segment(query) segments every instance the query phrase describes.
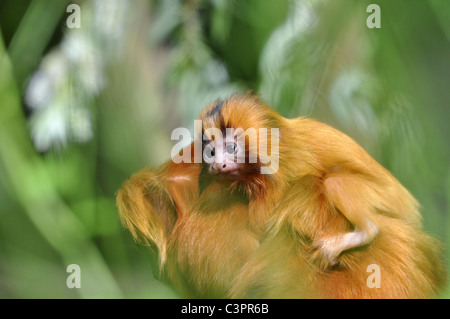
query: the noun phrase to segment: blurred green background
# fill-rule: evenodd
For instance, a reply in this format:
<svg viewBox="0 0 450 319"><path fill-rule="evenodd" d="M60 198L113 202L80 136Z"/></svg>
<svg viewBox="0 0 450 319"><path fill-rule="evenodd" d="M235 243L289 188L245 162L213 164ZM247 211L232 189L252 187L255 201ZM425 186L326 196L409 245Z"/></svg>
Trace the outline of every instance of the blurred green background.
<svg viewBox="0 0 450 319"><path fill-rule="evenodd" d="M182 126L191 128L200 110L215 99L236 92L254 91L285 117L307 115L332 125L353 137L376 159L389 169L420 200L425 229L449 246L450 238L450 2L445 0L271 0L159 0L94 0L78 1L56 0L1 0L0 8L0 298L176 298L172 290L152 277L156 258L147 249L136 244L119 222L114 194L132 173L144 167L159 165L170 158L172 129ZM381 29L368 29L366 6L377 3L381 9ZM81 289L67 289L68 264L78 264L81 268ZM68 28L66 21L74 18L66 9L71 2L81 6L81 28ZM441 296L450 297L449 288Z"/></svg>

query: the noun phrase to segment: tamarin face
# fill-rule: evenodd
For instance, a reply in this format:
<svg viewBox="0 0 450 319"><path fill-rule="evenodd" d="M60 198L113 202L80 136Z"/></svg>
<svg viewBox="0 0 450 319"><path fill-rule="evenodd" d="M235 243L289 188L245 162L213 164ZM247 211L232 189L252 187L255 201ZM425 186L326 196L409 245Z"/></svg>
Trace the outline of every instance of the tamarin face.
<svg viewBox="0 0 450 319"><path fill-rule="evenodd" d="M262 179L266 179L264 175L275 173L278 167L278 135L274 139L273 130L277 130L282 125L278 122L280 117L272 112L269 108L260 103L256 98L245 96L233 96L225 100L218 100L205 109L198 118L202 121L202 137L204 171L216 178L230 181L232 186L242 187L250 192L260 187ZM266 173L265 169L273 166L277 168Z"/></svg>
<svg viewBox="0 0 450 319"><path fill-rule="evenodd" d="M239 177L242 168L241 163L245 163L245 145L238 145L238 137L234 135L225 135L225 139L217 135L212 135L209 129L208 132L204 133L204 137L203 144L204 142L203 152L205 161L208 166L208 172L211 174L220 174L232 177Z"/></svg>
<svg viewBox="0 0 450 319"><path fill-rule="evenodd" d="M236 181L248 178L249 174L260 174L260 164L257 149L258 136L254 128L243 129L240 123L224 117L221 112L222 108L224 102L220 101L211 111L206 113L206 117L202 119L203 127L202 146L203 144L203 162L208 173L219 178L224 178Z"/></svg>

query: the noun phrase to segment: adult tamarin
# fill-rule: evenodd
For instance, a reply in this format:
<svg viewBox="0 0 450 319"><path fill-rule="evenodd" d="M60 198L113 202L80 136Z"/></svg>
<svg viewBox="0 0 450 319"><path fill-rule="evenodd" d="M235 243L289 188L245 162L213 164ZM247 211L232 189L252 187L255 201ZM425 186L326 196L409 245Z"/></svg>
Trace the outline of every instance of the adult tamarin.
<svg viewBox="0 0 450 319"><path fill-rule="evenodd" d="M156 169L145 169L133 175L117 193L117 203L122 221L135 238L158 249L162 274L183 297L214 298L228 297L239 298L416 298L434 297L445 281L445 271L440 258L440 244L422 231L421 218L416 200L391 174L372 158L350 137L326 125L307 118L286 119L251 95L236 95L215 102L201 112L199 118L202 122L202 159L194 150L195 141L182 152L191 151L191 161L177 164L171 161ZM379 283L375 288L367 283L372 269L377 269ZM275 165L269 161L269 156L277 159ZM261 173L270 166L272 171Z"/></svg>

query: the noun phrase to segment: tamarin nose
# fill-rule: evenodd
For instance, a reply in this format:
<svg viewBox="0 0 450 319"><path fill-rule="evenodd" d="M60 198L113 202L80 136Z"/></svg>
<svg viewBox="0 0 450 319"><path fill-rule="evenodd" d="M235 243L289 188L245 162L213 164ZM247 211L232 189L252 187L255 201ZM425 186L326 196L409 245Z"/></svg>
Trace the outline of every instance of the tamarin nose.
<svg viewBox="0 0 450 319"><path fill-rule="evenodd" d="M216 163L212 165L213 170L216 170L221 171L226 169L227 165L228 164L222 163Z"/></svg>
<svg viewBox="0 0 450 319"><path fill-rule="evenodd" d="M214 169L220 169L218 170L225 168L226 166L226 164L219 163L215 163L213 166Z"/></svg>

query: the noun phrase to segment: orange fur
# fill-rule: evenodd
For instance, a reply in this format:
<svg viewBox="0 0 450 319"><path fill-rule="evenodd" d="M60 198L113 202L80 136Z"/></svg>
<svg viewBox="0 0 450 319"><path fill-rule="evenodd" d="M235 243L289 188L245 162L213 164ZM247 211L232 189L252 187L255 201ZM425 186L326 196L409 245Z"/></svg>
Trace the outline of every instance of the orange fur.
<svg viewBox="0 0 450 319"><path fill-rule="evenodd" d="M445 281L445 271L440 259L440 244L421 230L421 218L416 200L391 174L373 159L348 136L324 124L307 118L285 119L251 95L229 97L226 101L213 103L199 115L204 127L261 128L279 128L279 170L271 175L258 174L248 163L240 164L238 179L221 178L207 173L203 164L189 163L176 164L170 161L156 170L145 169L132 176L118 192L117 201L122 221L136 239L156 245L160 258L161 270L179 293L184 297L329 298L420 298L433 297ZM380 266L381 288L369 288L367 267L372 264ZM260 156L258 149L246 149Z"/></svg>

